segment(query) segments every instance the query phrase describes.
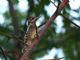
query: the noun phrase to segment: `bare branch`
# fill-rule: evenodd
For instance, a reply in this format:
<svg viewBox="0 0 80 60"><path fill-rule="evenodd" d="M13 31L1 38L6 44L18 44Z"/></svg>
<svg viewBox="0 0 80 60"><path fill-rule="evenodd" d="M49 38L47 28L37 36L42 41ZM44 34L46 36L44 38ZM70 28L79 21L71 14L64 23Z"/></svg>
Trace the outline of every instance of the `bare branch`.
<svg viewBox="0 0 80 60"><path fill-rule="evenodd" d="M73 22L68 18L64 15L60 13L60 15L64 17L66 19L71 23L78 27L79 29L80 27L80 26L79 26ZM50 0L56 8L58 7Z"/></svg>
<svg viewBox="0 0 80 60"><path fill-rule="evenodd" d="M60 14L61 10L66 6L69 1L68 0L61 2L61 3L58 7L60 8L57 8L57 10L55 12L49 19L46 23L44 27L43 27L41 31L39 31L39 37L41 38L46 31L47 31L50 26L52 22L53 21L54 21L56 17Z"/></svg>
<svg viewBox="0 0 80 60"><path fill-rule="evenodd" d="M80 26L79 26L72 21L64 15L63 14L59 14L62 16L66 19L71 23L80 29Z"/></svg>
<svg viewBox="0 0 80 60"><path fill-rule="evenodd" d="M63 8L67 5L68 1L69 0L65 0L62 2L61 3L59 6L59 9L58 7L54 14L50 17L44 26L41 31L39 31L38 35L40 36L35 38L34 37L34 42L31 44L32 45L26 48L27 50L26 51L22 56L20 60L29 60L30 54L32 51L34 47L35 49L35 47L39 42L41 37L43 36L50 26L53 20L54 22L55 19L59 14Z"/></svg>

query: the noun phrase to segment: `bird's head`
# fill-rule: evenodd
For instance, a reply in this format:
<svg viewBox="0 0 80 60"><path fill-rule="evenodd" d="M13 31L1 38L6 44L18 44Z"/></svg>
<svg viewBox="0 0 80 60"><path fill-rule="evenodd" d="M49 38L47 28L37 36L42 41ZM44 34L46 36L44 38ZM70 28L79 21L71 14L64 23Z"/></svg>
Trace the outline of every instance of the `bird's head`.
<svg viewBox="0 0 80 60"><path fill-rule="evenodd" d="M28 18L28 23L35 23L39 17L31 16Z"/></svg>

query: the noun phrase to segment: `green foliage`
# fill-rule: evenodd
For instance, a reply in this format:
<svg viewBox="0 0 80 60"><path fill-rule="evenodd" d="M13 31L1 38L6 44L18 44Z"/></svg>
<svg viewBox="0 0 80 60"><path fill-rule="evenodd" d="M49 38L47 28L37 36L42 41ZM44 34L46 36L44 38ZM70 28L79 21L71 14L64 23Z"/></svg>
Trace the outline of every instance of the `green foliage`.
<svg viewBox="0 0 80 60"><path fill-rule="evenodd" d="M18 4L19 0L13 0L14 4Z"/></svg>
<svg viewBox="0 0 80 60"><path fill-rule="evenodd" d="M47 51L52 49L53 47L57 48L61 48L63 50L65 58L65 60L80 60L80 46L79 48L80 44L80 29L75 26L72 26L72 23L68 20L69 19L72 21L70 18L71 17L73 18L71 19L73 19L75 18L70 15L69 11L70 12L71 11L70 8L69 4L68 7L67 5L63 11L62 10L64 16L65 15L68 19L67 19L66 20L63 16L63 27L65 30L65 32L61 33L63 32L58 33L56 32L56 28L57 24L56 23L52 23L51 28L50 26L48 30L43 37L41 39L39 43L35 49L33 51L31 55L31 58L35 58L45 56L43 55L47 54ZM17 35L17 39L19 37L21 37L19 38L23 40L24 33L25 29L24 31L26 25L24 21L23 25L22 23L24 20L25 22L28 16L29 15L33 15L37 16L42 15L44 16L44 22L45 22L47 18L48 21L49 15L48 16L47 11L45 11L44 7L49 5L50 3L50 1L48 0L35 0L39 3L37 4L35 4L33 0L28 0L29 10L24 13L20 12L18 8L16 9L15 10L17 17L18 23L17 23L19 26L20 35L18 36ZM13 40L14 36L13 37L14 31L12 23L12 17L10 15L9 10L7 11L3 14L5 18L5 23L1 25L0 26L0 46L3 47L5 52L9 51L9 53L7 53L7 58L8 56L9 60L15 60L13 53L12 53L14 48L14 44ZM19 2L19 0L13 0L14 3L12 4L15 6L17 6ZM58 0L53 0L56 2L61 2ZM79 17L75 20L80 20L80 17ZM0 57L3 58L5 58L1 55L0 53ZM80 9L76 10L79 15L78 10ZM19 43L18 46L20 46ZM20 50L22 49L20 48L19 48ZM1 50L0 52L1 54Z"/></svg>

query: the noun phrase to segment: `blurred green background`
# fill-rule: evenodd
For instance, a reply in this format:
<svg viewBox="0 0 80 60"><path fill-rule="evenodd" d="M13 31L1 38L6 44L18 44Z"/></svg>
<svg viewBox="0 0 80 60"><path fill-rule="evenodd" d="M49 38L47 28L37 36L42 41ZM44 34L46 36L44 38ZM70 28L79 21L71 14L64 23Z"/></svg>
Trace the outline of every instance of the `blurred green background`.
<svg viewBox="0 0 80 60"><path fill-rule="evenodd" d="M37 24L38 28L40 28L48 19L55 12L56 8L49 0L12 0L14 9L15 10L16 20L14 16L13 19L10 13L9 6L9 4L7 0L0 0L0 60L4 60L5 54L8 60L16 60L16 57L15 59L13 52L14 54L15 45L20 51L19 53L21 54L22 45L24 45L19 41L16 39L21 38L19 39L23 40L23 37L25 33L27 26L26 27L27 23L26 25L27 17L31 16L29 15L37 16L41 16L38 20L36 24ZM54 58L57 54L57 57L59 57L58 54L59 53L61 52L56 50L60 49L62 52L61 56L65 58L61 60L80 60L80 28L71 23L71 21L78 25L79 27L80 25L80 5L79 0L70 0L68 5L62 10L60 15L54 20L56 21L53 21L51 27L50 26L48 30L45 34L41 39L39 43L35 49L33 51L31 55L31 58L33 58L37 60L39 60L36 58L40 58L46 55L49 55L49 52L53 49L55 49L57 52L52 51L53 55L54 56L50 58ZM56 7L60 1L61 0L51 0L55 3ZM16 25L17 29L14 28L14 25ZM4 53L3 55L2 49L3 49ZM13 12L12 10L11 12ZM12 21L14 20L16 21ZM47 56L46 58L48 58ZM14 23L15 22L17 23ZM17 44L18 43L20 44ZM55 56L54 54L55 53Z"/></svg>

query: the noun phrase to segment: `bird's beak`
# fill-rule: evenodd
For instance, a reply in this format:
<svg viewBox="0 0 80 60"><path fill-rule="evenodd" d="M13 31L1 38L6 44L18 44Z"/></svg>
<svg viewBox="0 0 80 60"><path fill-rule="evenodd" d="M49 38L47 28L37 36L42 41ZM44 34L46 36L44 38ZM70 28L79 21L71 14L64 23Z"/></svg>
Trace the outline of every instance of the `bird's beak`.
<svg viewBox="0 0 80 60"><path fill-rule="evenodd" d="M35 20L39 19L41 16L39 16L35 18Z"/></svg>

